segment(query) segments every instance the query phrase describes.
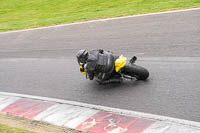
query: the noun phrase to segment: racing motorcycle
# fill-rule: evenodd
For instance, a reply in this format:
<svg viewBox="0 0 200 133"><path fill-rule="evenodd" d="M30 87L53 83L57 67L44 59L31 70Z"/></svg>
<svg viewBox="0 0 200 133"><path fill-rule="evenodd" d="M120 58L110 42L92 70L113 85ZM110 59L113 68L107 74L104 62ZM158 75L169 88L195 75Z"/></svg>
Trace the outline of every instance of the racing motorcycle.
<svg viewBox="0 0 200 133"><path fill-rule="evenodd" d="M116 58L115 65L115 71L119 73L122 77L127 79L131 79L131 80L135 78L138 80L146 80L149 76L149 72L146 68L136 65L135 62L137 59L137 58L135 55L131 60L127 61L127 58L121 55L117 60Z"/></svg>
<svg viewBox="0 0 200 133"><path fill-rule="evenodd" d="M130 59L132 60L127 60L127 58L122 55L117 57L118 58L114 58L112 54L106 54L108 55L107 60L105 71L108 72L113 71L111 72L117 73L121 77L126 79L130 79L131 80L136 78L138 80L146 80L149 76L149 72L146 68L136 65L135 62L137 59L137 57L135 56ZM86 65L80 65L80 72L86 74ZM96 77L98 77L97 75Z"/></svg>

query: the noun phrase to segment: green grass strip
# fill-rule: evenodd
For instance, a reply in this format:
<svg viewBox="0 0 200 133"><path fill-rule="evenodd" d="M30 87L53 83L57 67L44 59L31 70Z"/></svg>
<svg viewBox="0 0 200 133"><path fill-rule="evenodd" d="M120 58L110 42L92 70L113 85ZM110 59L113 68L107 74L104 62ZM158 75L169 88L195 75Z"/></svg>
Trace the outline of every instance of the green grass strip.
<svg viewBox="0 0 200 133"><path fill-rule="evenodd" d="M67 23L81 21L110 17L130 15L137 14L154 12L161 11L176 9L180 9L192 7L200 7L200 0L0 0L0 31L14 30L35 27L44 26L63 23Z"/></svg>
<svg viewBox="0 0 200 133"><path fill-rule="evenodd" d="M0 133L36 133L31 131L30 131L18 128L14 128L3 124L0 124Z"/></svg>

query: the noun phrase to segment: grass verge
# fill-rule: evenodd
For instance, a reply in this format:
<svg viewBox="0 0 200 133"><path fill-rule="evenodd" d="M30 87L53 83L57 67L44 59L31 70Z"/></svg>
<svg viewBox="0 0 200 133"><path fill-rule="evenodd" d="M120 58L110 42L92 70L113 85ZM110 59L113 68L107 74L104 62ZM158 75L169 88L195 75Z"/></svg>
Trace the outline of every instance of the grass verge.
<svg viewBox="0 0 200 133"><path fill-rule="evenodd" d="M161 11L186 8L193 7L200 7L200 0L0 0L0 31L3 31L21 29L35 27L50 25L63 23L67 23L81 21L111 17L121 16L137 14L154 12Z"/></svg>
<svg viewBox="0 0 200 133"><path fill-rule="evenodd" d="M46 123L40 121L36 121L22 117L15 116L13 115L0 113L0 133L82 133L84 132L73 130L75 129L70 129L65 127L57 126ZM17 128L12 128L15 127Z"/></svg>
<svg viewBox="0 0 200 133"><path fill-rule="evenodd" d="M36 133L31 131L30 131L18 128L11 127L3 124L0 124L0 133Z"/></svg>

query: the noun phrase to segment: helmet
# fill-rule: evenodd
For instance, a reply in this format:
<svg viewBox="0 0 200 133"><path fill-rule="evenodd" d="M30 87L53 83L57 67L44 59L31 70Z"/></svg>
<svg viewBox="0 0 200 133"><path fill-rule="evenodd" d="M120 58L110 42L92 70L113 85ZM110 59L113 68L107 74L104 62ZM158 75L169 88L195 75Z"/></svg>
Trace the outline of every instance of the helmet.
<svg viewBox="0 0 200 133"><path fill-rule="evenodd" d="M77 58L79 63L84 63L85 64L88 58L88 51L84 49L83 50L79 50L77 54L76 55Z"/></svg>

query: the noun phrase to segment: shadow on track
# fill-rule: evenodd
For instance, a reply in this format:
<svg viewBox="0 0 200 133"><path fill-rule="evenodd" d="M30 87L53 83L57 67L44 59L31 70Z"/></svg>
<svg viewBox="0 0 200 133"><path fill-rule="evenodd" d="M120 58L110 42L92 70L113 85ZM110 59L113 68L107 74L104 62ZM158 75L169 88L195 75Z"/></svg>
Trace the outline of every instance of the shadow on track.
<svg viewBox="0 0 200 133"><path fill-rule="evenodd" d="M96 82L95 81L88 84L90 85L92 89L94 89L98 91L105 90L103 91L109 90L107 91L112 90L127 90L132 89L130 90L141 88L141 86L145 86L150 83L150 80L149 79L145 81L133 80L125 80L121 83L113 83L102 85L100 85Z"/></svg>

